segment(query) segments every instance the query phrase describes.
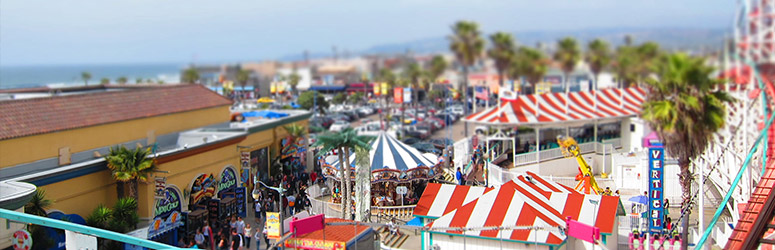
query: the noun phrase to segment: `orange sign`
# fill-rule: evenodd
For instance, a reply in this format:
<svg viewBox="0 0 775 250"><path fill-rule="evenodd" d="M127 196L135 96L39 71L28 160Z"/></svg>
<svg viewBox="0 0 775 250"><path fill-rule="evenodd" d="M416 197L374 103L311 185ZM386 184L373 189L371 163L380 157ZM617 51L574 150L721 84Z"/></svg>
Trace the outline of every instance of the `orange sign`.
<svg viewBox="0 0 775 250"><path fill-rule="evenodd" d="M402 103L403 101L403 93L404 89L400 87L396 87L398 88L394 88L394 103Z"/></svg>

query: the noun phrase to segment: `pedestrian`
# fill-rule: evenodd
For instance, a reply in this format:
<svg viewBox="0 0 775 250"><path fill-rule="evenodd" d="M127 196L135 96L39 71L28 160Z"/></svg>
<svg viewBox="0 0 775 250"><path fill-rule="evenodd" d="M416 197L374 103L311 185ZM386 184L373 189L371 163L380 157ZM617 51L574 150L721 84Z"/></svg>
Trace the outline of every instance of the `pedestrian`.
<svg viewBox="0 0 775 250"><path fill-rule="evenodd" d="M243 237L245 242L245 244L244 244L247 249L250 249L251 239L252 234L251 233L251 227L249 223L245 225Z"/></svg>
<svg viewBox="0 0 775 250"><path fill-rule="evenodd" d="M228 239L227 241L226 235L221 234L220 240L218 244L218 249L221 250L228 250L229 248Z"/></svg>
<svg viewBox="0 0 775 250"><path fill-rule="evenodd" d="M199 248L204 248L205 242L205 237L203 233L201 228L197 228L196 233L194 237L195 242L198 247L199 245Z"/></svg>
<svg viewBox="0 0 775 250"><path fill-rule="evenodd" d="M262 233L263 233L264 240L266 245L266 249L268 250L270 247L270 241L268 237L268 231L266 227L265 226Z"/></svg>
<svg viewBox="0 0 775 250"><path fill-rule="evenodd" d="M246 223L244 222L242 217L238 217L237 223L236 224L236 228L237 232L243 236L244 228L246 227Z"/></svg>
<svg viewBox="0 0 775 250"><path fill-rule="evenodd" d="M293 216L295 211L294 211L296 199L297 198L292 195L291 195L287 197L289 210L290 210L290 215Z"/></svg>
<svg viewBox="0 0 775 250"><path fill-rule="evenodd" d="M260 240L263 235L262 236L262 231L256 229L254 234L253 237L255 239L256 243L256 248L257 250L260 249ZM268 244L267 245L268 247Z"/></svg>
<svg viewBox="0 0 775 250"><path fill-rule="evenodd" d="M203 229L203 233L205 240L205 248L208 249L214 249L214 241L213 234L212 230L209 225L209 221L207 222L206 222Z"/></svg>
<svg viewBox="0 0 775 250"><path fill-rule="evenodd" d="M462 172L461 171L460 167L457 168L456 177L459 183L459 185L464 185L463 176Z"/></svg>
<svg viewBox="0 0 775 250"><path fill-rule="evenodd" d="M242 238L240 234L238 234L236 229L232 229L231 232L231 242L230 247L231 245L231 250L240 250L243 246L243 242Z"/></svg>
<svg viewBox="0 0 775 250"><path fill-rule="evenodd" d="M228 233L231 229L236 229L237 225L237 220L236 215L232 215L232 217L230 223L228 224L229 226L229 230L227 230L227 235Z"/></svg>
<svg viewBox="0 0 775 250"><path fill-rule="evenodd" d="M257 199L254 205L255 209L254 212L255 212L254 216L257 220L261 219L261 214L262 206L260 198L258 201Z"/></svg>

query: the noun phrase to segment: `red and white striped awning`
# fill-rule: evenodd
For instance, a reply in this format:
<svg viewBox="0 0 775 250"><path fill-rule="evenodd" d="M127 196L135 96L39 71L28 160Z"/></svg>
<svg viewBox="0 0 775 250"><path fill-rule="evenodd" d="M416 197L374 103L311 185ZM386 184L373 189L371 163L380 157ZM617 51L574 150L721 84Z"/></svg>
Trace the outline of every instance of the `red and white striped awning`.
<svg viewBox="0 0 775 250"><path fill-rule="evenodd" d="M543 179L529 172L528 174L494 189L483 193L480 197L449 212L427 225L432 228L442 228L457 227L470 229L464 232L456 230L446 230L447 233L526 242L536 242L544 244L561 245L566 237L558 231L560 227L565 228L565 218L568 217L586 224L594 224L601 229L601 233L612 234L619 201L618 196L583 195L568 187ZM496 230L474 230L483 227L506 227L509 226L543 227L548 230L514 230L510 229Z"/></svg>
<svg viewBox="0 0 775 250"><path fill-rule="evenodd" d="M537 95L522 95L512 99L502 99L501 104L465 117L465 121L482 124L519 125L540 124L547 123L577 121L633 116L639 114L646 97L646 90L637 87L621 89L612 88L595 91L587 91L564 93L549 93Z"/></svg>
<svg viewBox="0 0 775 250"><path fill-rule="evenodd" d="M493 188L480 187L476 186L455 185L432 183L428 183L414 210L413 215L418 216L437 218L453 210L478 198L487 191L493 190Z"/></svg>

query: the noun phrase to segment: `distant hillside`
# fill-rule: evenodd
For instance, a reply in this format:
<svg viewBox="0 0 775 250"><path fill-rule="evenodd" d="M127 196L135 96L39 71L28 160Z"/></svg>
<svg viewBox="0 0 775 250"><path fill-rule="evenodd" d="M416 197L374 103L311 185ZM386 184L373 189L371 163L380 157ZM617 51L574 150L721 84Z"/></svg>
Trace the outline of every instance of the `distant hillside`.
<svg viewBox="0 0 775 250"><path fill-rule="evenodd" d="M567 36L574 37L585 45L588 41L598 38L606 40L615 47L624 43L624 36L632 35L635 45L647 41L653 41L659 43L662 48L669 50L715 50L722 47L724 36L730 32L725 29L691 28L611 28L609 29L597 29L562 31L529 31L513 32L519 45L536 46L539 42L550 48L560 39ZM404 53L408 50L418 54L445 52L449 51L449 43L446 37L435 37L399 43L379 45L351 54L391 54ZM330 57L331 53L311 53L311 58ZM280 60L295 60L302 59L300 55L288 55Z"/></svg>

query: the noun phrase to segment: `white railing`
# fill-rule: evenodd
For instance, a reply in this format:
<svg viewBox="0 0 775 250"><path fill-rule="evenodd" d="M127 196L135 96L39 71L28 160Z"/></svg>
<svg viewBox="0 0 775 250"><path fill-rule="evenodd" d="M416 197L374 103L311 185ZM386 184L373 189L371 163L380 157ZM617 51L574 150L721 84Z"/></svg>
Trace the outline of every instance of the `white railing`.
<svg viewBox="0 0 775 250"><path fill-rule="evenodd" d="M309 209L310 213L315 215L320 214L324 214L329 217L341 217L342 212L341 211L341 205L336 203L328 202L313 198L309 198L311 206Z"/></svg>
<svg viewBox="0 0 775 250"><path fill-rule="evenodd" d="M413 216L413 211L416 205L408 205L404 206L371 206L371 214L378 217L389 218L395 217L401 219L411 219Z"/></svg>
<svg viewBox="0 0 775 250"><path fill-rule="evenodd" d="M550 149L542 150L538 153L534 151L520 154L517 154L514 162L514 166L519 166L537 163L536 154L540 155L540 161L559 159L564 157L560 148L554 148ZM613 153L615 148L621 148L621 139L616 138L614 139L605 140L601 143L597 142L591 142L579 144L580 149L582 153L602 153L609 154Z"/></svg>

